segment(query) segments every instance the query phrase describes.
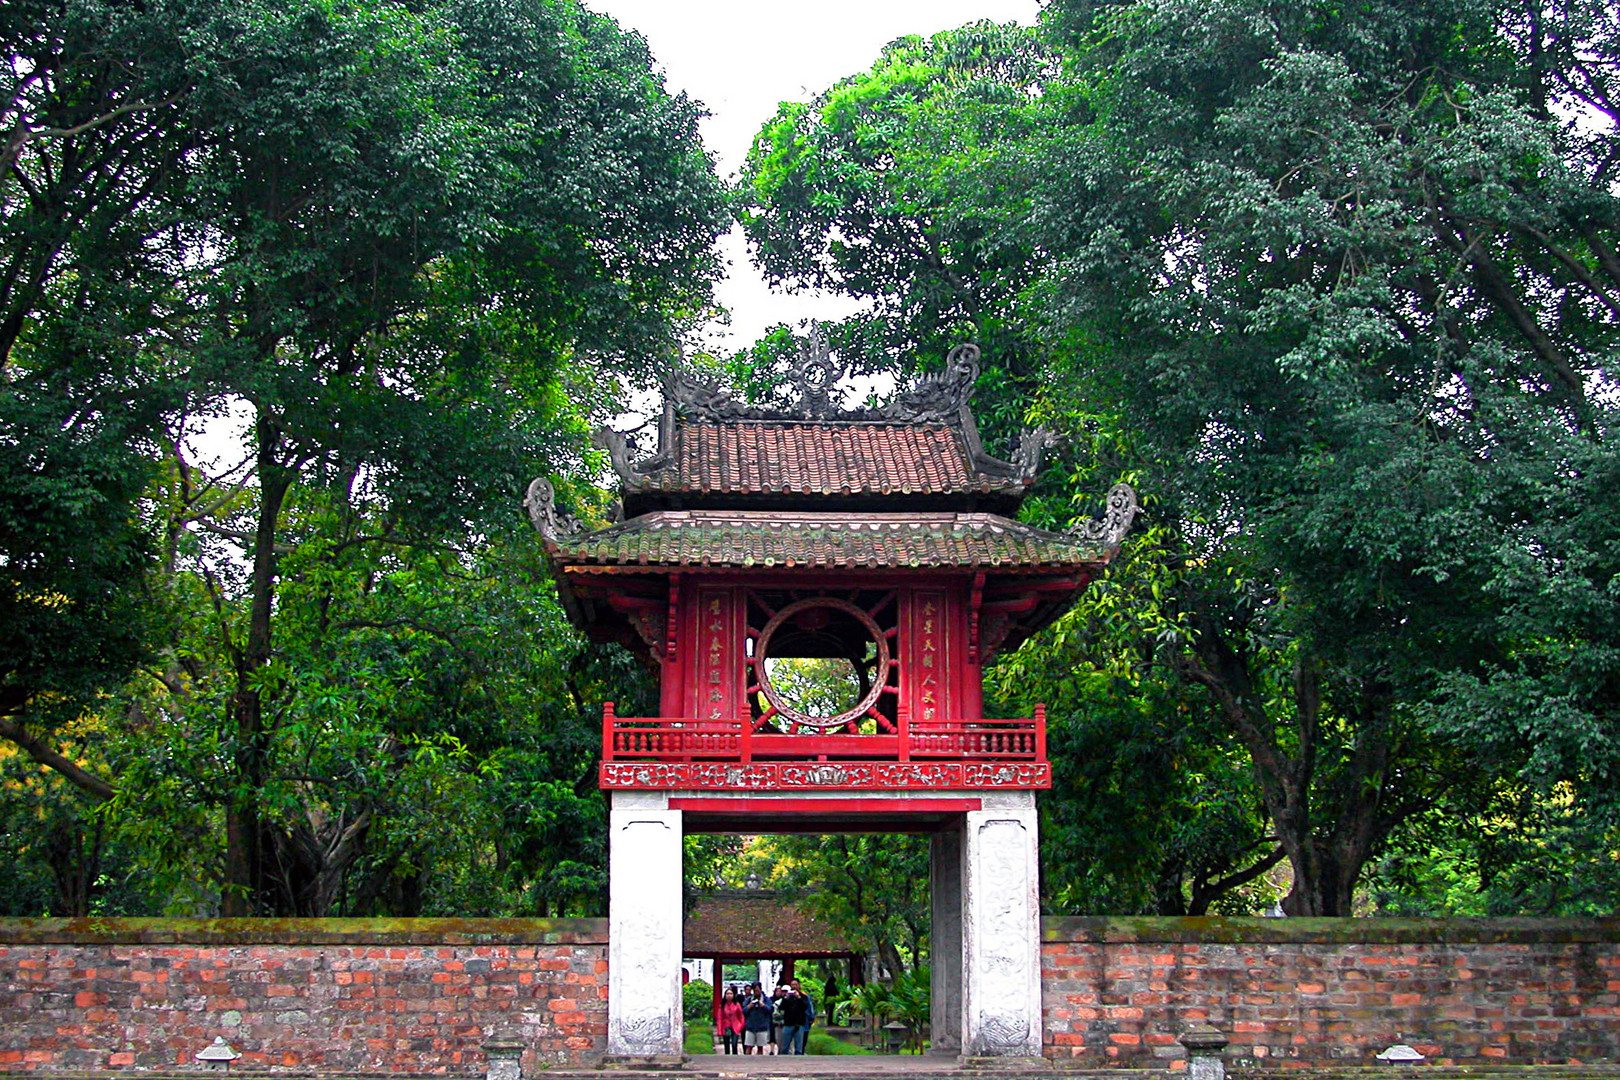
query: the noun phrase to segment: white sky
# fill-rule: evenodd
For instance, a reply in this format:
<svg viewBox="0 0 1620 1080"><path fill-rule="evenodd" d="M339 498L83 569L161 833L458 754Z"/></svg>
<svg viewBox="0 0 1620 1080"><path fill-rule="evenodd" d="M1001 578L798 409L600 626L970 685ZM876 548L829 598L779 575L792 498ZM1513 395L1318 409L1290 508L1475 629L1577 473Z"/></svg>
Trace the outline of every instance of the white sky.
<svg viewBox="0 0 1620 1080"><path fill-rule="evenodd" d="M908 34L927 36L980 19L1034 24L1039 0L822 0L818 3L776 3L758 0L583 0L588 8L614 17L623 26L643 34L672 92L684 90L713 114L703 122L702 134L724 177L740 169L752 137L785 99L805 101L844 77L868 69L886 44ZM723 355L752 343L769 326L809 318L838 319L857 307L842 297L775 294L770 291L748 259L740 234L735 230L721 241L730 274L716 290L721 304L731 312L731 326L711 326L705 341Z"/></svg>

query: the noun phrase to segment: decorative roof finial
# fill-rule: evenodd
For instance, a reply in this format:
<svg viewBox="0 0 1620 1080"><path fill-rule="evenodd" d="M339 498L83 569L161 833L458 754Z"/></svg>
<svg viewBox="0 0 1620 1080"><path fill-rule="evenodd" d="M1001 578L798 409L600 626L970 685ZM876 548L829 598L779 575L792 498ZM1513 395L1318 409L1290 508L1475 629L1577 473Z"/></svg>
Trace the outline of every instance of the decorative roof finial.
<svg viewBox="0 0 1620 1080"><path fill-rule="evenodd" d="M819 322L811 321L808 338L797 343L797 356L788 373L790 385L798 392L799 402L794 412L805 418L826 419L837 415L839 411L832 401L832 392L846 373L846 365L834 360L829 344L826 340Z"/></svg>
<svg viewBox="0 0 1620 1080"><path fill-rule="evenodd" d="M1111 487L1103 516L1083 522L1071 528L1068 532L1085 540L1098 542L1110 549L1118 547L1129 530L1139 508L1137 496L1133 488L1126 483L1119 483Z"/></svg>
<svg viewBox="0 0 1620 1080"><path fill-rule="evenodd" d="M533 525L544 539L553 540L579 533L583 528L583 523L571 516L561 514L555 503L555 488L544 476L533 480L527 490L523 504Z"/></svg>
<svg viewBox="0 0 1620 1080"><path fill-rule="evenodd" d="M912 388L900 394L880 412L886 418L910 422L947 423L955 421L972 396L980 370L980 348L974 344L964 343L953 348L948 354L944 371L939 374L920 376Z"/></svg>

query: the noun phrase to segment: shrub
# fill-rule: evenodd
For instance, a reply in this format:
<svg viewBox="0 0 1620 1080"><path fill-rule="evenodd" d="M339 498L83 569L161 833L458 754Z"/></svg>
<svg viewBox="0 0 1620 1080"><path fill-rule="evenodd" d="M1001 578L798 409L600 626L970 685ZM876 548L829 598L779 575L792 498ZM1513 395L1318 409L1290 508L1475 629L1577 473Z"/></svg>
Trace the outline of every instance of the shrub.
<svg viewBox="0 0 1620 1080"><path fill-rule="evenodd" d="M692 980L683 987L683 1016L688 1021L702 1021L704 1025L713 1027L713 985L705 980Z"/></svg>
<svg viewBox="0 0 1620 1080"><path fill-rule="evenodd" d="M806 1041L806 1054L827 1056L846 1055L865 1055L871 1053L866 1049L836 1038L822 1031L812 1028Z"/></svg>

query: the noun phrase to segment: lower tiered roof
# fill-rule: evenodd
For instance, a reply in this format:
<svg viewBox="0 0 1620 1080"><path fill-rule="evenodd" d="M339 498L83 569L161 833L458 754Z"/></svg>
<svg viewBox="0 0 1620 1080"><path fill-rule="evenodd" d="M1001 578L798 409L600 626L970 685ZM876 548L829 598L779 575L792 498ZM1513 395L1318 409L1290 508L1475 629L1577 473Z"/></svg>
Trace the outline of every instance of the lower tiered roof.
<svg viewBox="0 0 1620 1080"><path fill-rule="evenodd" d="M656 511L618 525L585 534L547 536L548 554L563 567L713 567L717 568L800 567L809 569L1014 568L1045 572L1072 570L1106 563L1111 553L1103 543L1043 530L996 515L981 513L900 513L839 516L761 511Z"/></svg>

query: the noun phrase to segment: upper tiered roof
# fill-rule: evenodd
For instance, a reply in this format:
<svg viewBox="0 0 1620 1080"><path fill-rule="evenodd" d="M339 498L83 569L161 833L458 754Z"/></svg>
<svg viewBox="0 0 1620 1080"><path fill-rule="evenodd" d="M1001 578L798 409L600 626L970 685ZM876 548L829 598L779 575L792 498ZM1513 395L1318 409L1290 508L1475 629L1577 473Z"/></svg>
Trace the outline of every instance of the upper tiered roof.
<svg viewBox="0 0 1620 1080"><path fill-rule="evenodd" d="M948 509L1012 513L1035 478L1048 437L1044 431L1027 432L1009 461L985 453L968 403L979 371L977 346L962 345L951 351L944 373L925 377L882 409L838 410L827 393L843 374L816 332L790 372L799 403L791 408L750 407L680 371L668 379L658 447L651 456L638 460L627 438L606 428L598 435L622 481L625 517L662 509L765 507L798 504L805 496L820 496L823 509L857 503L864 509Z"/></svg>

